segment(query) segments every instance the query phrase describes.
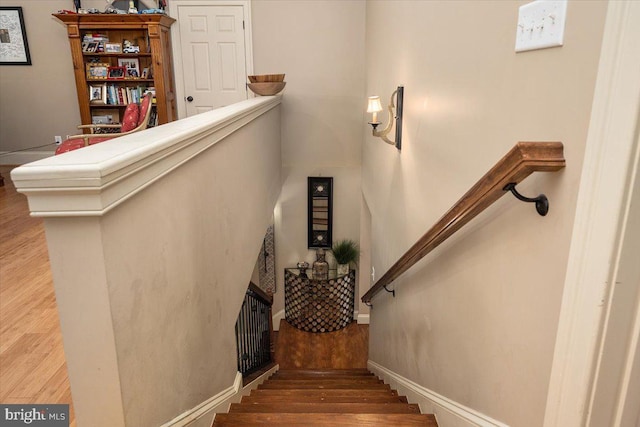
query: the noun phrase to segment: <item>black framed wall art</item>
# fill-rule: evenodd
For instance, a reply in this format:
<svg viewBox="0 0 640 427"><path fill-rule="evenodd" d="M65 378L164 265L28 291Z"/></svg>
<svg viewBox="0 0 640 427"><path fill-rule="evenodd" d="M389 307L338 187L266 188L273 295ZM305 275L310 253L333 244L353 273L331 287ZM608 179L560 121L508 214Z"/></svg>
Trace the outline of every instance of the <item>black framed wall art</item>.
<svg viewBox="0 0 640 427"><path fill-rule="evenodd" d="M23 15L21 7L0 7L0 65L31 65L31 61Z"/></svg>

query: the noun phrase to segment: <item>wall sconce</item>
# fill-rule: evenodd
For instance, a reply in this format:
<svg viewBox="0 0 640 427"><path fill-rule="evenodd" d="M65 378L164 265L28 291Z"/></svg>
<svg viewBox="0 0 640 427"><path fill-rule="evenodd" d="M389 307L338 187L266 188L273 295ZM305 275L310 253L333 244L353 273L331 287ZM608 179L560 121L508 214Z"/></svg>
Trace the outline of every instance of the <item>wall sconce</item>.
<svg viewBox="0 0 640 427"><path fill-rule="evenodd" d="M372 113L372 121L368 123L373 127L372 136L379 137L389 144L394 145L399 150L401 149L402 131L403 101L404 86L398 86L396 90L392 93L388 107L388 125L383 129L377 132L377 127L382 123L377 121L377 113L383 110L379 96L373 96L368 98L368 104L367 113ZM395 141L392 141L386 137L390 132L393 126L393 121L394 117L396 126L395 133ZM394 96L396 101L394 105ZM395 117L394 114L394 108L395 110Z"/></svg>

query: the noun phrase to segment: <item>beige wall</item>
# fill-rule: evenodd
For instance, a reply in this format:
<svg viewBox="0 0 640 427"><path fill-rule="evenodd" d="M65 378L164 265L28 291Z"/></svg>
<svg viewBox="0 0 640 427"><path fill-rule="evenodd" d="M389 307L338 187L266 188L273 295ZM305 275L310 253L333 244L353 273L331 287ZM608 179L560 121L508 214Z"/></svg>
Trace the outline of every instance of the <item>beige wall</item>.
<svg viewBox="0 0 640 427"><path fill-rule="evenodd" d="M563 141L568 168L558 173L534 175L518 187L526 195L548 194L551 205L548 217L539 217L531 206L506 196L395 282L396 299L383 292L374 298L371 319L370 358L386 368L452 400L512 426L538 426L542 424L569 245L607 3L603 2L569 2L564 47L515 54L514 45L518 8L524 2L486 1L373 1L367 2L367 93L387 98L399 83L405 85L404 136L402 153L367 135L363 148L363 192L371 213L372 264L378 279L458 198L519 140Z"/></svg>
<svg viewBox="0 0 640 427"><path fill-rule="evenodd" d="M99 217L65 218L66 210L44 219L78 426L158 426L199 405L233 385L237 370L235 322L256 261L252 254L258 253L280 191L280 110L276 107L214 144L214 138L232 131L225 127L213 132L189 133L206 116L200 115L125 137L141 152L147 145L160 144L163 155L180 157L179 163L167 165L168 160L157 157L141 175L150 181L131 186L124 202ZM103 191L104 197L130 175L135 175L144 159L137 159L134 166L121 166L118 161L137 150L115 141L110 148L102 144L45 161L59 177L60 162L88 160L87 170L95 164L110 165L100 176L118 175ZM55 191L52 199L70 197L66 191ZM165 166L171 172L154 181ZM171 141L178 132L183 139Z"/></svg>
<svg viewBox="0 0 640 427"><path fill-rule="evenodd" d="M51 15L61 9L69 9L73 7L73 2L69 0L0 0L0 6L22 6L32 64L31 66L0 66L0 152L35 147L54 142L54 135L64 136L77 133L76 126L80 124L80 120L73 69L66 27ZM83 7L104 7L104 2L97 0L83 0ZM38 148L37 151L55 151L55 144L48 147ZM0 156L0 164L4 160Z"/></svg>
<svg viewBox="0 0 640 427"><path fill-rule="evenodd" d="M364 43L365 1L252 1L254 68L256 74L269 73L286 73L287 85L283 93L282 114L282 139L283 189L276 210L276 266L278 291L274 298L274 314L284 308L283 269L304 260L312 262L316 256L307 249L307 176L334 176L334 239L359 239L360 173L362 129L362 106L364 102Z"/></svg>

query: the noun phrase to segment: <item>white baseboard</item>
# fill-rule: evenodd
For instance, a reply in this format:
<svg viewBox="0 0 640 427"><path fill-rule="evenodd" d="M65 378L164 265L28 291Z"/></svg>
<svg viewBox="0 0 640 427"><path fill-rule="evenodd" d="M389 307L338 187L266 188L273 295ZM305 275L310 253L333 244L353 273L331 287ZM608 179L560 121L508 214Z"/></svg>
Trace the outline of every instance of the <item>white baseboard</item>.
<svg viewBox="0 0 640 427"><path fill-rule="evenodd" d="M357 323L360 324L369 324L370 322L370 315L368 314L358 314L357 317Z"/></svg>
<svg viewBox="0 0 640 427"><path fill-rule="evenodd" d="M46 158L50 157L54 155L54 151L32 151L16 152L12 153L4 151L0 151L0 164L5 165L21 165Z"/></svg>
<svg viewBox="0 0 640 427"><path fill-rule="evenodd" d="M285 310L283 309L272 315L273 331L278 331L279 329L280 321L284 319L285 319Z"/></svg>
<svg viewBox="0 0 640 427"><path fill-rule="evenodd" d="M251 391L261 384L270 376L279 369L279 365L276 365L247 385L242 388L242 374L237 371L234 382L231 386L173 419L159 427L195 427L196 425L211 426L216 413L226 413L229 409L231 403L238 403L244 395L248 395Z"/></svg>
<svg viewBox="0 0 640 427"><path fill-rule="evenodd" d="M369 370L385 381L392 389L396 389L400 395L406 396L410 403L418 403L422 413L434 413L439 426L444 427L454 426L459 427L474 427L478 426L483 427L508 427L507 424L500 422L437 393L411 381L384 367L370 360L367 365Z"/></svg>

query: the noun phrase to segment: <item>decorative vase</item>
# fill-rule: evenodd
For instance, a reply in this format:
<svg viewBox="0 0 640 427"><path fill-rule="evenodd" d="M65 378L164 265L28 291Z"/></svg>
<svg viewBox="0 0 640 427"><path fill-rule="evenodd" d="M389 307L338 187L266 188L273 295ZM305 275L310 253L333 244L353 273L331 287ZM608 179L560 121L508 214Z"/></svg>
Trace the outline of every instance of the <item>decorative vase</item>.
<svg viewBox="0 0 640 427"><path fill-rule="evenodd" d="M312 271L312 278L318 280L328 280L329 267L328 263L325 259L325 250L321 248L317 250L316 256L317 258L313 264Z"/></svg>
<svg viewBox="0 0 640 427"><path fill-rule="evenodd" d="M337 264L337 273L336 271L337 276L343 276L348 274L349 272L349 264Z"/></svg>
<svg viewBox="0 0 640 427"><path fill-rule="evenodd" d="M305 278L309 278L308 277L306 273L307 268L308 270L309 264L308 262L299 262L297 265L297 266L299 270L299 277Z"/></svg>

